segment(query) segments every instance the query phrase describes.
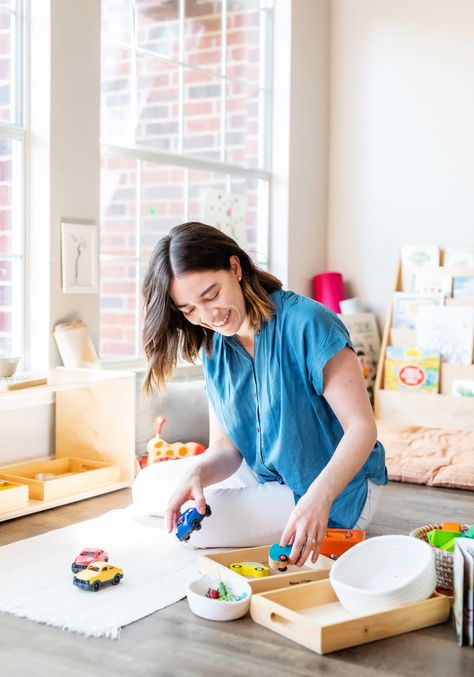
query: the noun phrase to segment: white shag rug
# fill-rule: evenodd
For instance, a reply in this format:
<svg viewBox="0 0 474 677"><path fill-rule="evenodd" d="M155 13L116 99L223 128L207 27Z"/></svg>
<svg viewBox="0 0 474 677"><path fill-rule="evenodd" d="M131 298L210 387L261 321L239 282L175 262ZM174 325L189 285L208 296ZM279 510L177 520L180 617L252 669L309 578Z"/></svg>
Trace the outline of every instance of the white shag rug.
<svg viewBox="0 0 474 677"><path fill-rule="evenodd" d="M198 576L196 564L200 552L178 542L174 535L168 535L163 528L163 520L138 514L133 505L125 509L112 511L93 519L0 547L0 611L88 636L118 639L121 628L185 597L187 584ZM118 586L109 585L96 592L80 589L72 583L71 563L85 547L106 549L110 563L124 569L124 578Z"/></svg>

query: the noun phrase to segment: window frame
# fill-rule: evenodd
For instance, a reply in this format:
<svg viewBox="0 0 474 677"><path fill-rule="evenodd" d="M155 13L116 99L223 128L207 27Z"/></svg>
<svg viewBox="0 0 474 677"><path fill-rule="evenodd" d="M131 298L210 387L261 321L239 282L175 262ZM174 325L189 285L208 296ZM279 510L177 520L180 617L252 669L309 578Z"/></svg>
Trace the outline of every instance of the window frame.
<svg viewBox="0 0 474 677"><path fill-rule="evenodd" d="M28 54L27 50L28 0L16 0L14 10L10 7L0 7L0 14L14 16L15 48L11 53L15 62L11 86L14 90L14 96L10 102L14 109L14 117L12 121L0 121L0 139L12 142L12 149L16 143L19 147L16 167L12 160L12 187L15 180L15 186L12 192L14 199L11 204L13 217L12 228L18 227L19 248L17 252L7 253L0 253L0 261L20 262L20 271L21 289L19 293L22 308L18 321L17 336L15 337L14 326L7 335L11 336L12 347L11 352L22 356L22 365L28 364L29 342L27 321L29 300L28 293L28 274L27 247L28 237L26 221L27 187L27 121L28 117L27 102ZM13 284L12 280L12 290L14 295ZM10 308L13 308L13 299Z"/></svg>
<svg viewBox="0 0 474 677"><path fill-rule="evenodd" d="M135 266L136 273L135 320L135 357L111 358L101 358L101 362L108 367L142 368L144 358L141 342L141 286L140 267L144 260L141 254L142 192L141 179L141 166L143 162L150 162L165 166L183 167L185 172L185 189L184 198L185 210L184 221L188 220L189 202L188 198L189 170L202 170L227 174L227 189L230 193L231 178L236 177L261 180L267 183L266 198L263 207L267 215L265 227L262 234L265 250L264 260L257 260L258 265L266 269L269 265L270 223L272 183L272 151L273 47L273 0L260 0L259 10L264 27L260 34L260 44L265 61L264 78L255 88L265 99L261 129L263 133L258 136L259 154L263 159L262 167L249 167L225 161L226 107L226 89L228 81L247 85L246 80L230 77L226 74L227 36L227 0L222 0L221 23L221 68L218 72L188 63L184 59L185 0L179 0L180 59L172 59L137 45L136 5L134 0L129 0L129 10L132 29L132 45L101 35L101 44L124 50L130 54L132 68L131 79L131 121L129 130L132 134L137 126L137 56L143 55L179 68L178 133L178 153L157 150L137 144L130 139L128 143L112 138L103 138L101 128L101 158L112 157L135 160L137 173L135 230L136 238L135 257L100 253L100 263L127 263ZM212 160L183 153L183 135L184 69L198 72L220 80L221 87L220 98L221 103L220 126L220 160Z"/></svg>

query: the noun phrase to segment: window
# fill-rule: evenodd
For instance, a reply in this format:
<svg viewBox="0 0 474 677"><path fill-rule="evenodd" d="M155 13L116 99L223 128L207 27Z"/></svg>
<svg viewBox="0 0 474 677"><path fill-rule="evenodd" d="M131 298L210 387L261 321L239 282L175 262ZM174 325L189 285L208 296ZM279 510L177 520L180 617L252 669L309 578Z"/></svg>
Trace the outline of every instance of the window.
<svg viewBox="0 0 474 677"><path fill-rule="evenodd" d="M25 249L24 222L24 149L25 143L23 87L24 83L24 20L23 3L19 0L0 0L0 354L13 355L23 355L25 347Z"/></svg>
<svg viewBox="0 0 474 677"><path fill-rule="evenodd" d="M270 184L271 54L272 0L102 0L101 140L102 144L101 205L101 292L100 349L101 359L138 359L141 355L141 284L151 251L158 240L172 225L189 220L204 220L206 199L210 188L246 196L247 204L245 229L250 252L261 266L267 265Z"/></svg>

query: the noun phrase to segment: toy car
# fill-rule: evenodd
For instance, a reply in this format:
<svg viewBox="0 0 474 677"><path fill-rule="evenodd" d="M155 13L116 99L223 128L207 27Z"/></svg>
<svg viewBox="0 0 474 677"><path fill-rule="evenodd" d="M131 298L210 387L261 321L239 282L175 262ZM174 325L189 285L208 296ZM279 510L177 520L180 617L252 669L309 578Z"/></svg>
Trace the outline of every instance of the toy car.
<svg viewBox="0 0 474 677"><path fill-rule="evenodd" d="M262 577L269 576L270 572L269 567L261 563L257 562L237 562L229 565L229 568L233 571L243 576L258 577Z"/></svg>
<svg viewBox="0 0 474 677"><path fill-rule="evenodd" d="M212 514L210 506L206 504L206 509L205 514L201 514L196 508L190 508L180 515L177 521L176 537L182 542L189 540L190 536L193 531L201 529L201 523L204 518Z"/></svg>
<svg viewBox="0 0 474 677"><path fill-rule="evenodd" d="M327 528L320 550L320 554L335 559L347 550L365 539L365 531L352 529L345 529ZM269 548L268 561L271 569L276 569L282 572L286 571L288 567L288 562L292 549L292 545L283 547L278 544L274 544Z"/></svg>
<svg viewBox="0 0 474 677"><path fill-rule="evenodd" d="M73 573L86 569L92 562L99 561L108 561L108 554L104 550L96 548L84 548L80 553L75 559L72 564L71 567Z"/></svg>
<svg viewBox="0 0 474 677"><path fill-rule="evenodd" d="M97 591L102 587L108 584L116 585L120 583L124 575L122 569L106 562L93 562L84 570L76 574L73 579L73 584L81 588Z"/></svg>
<svg viewBox="0 0 474 677"><path fill-rule="evenodd" d="M288 567L288 561L291 553L292 547L291 545L283 547L278 544L273 544L269 550L268 559L269 565L271 569L275 569L281 572L285 572Z"/></svg>

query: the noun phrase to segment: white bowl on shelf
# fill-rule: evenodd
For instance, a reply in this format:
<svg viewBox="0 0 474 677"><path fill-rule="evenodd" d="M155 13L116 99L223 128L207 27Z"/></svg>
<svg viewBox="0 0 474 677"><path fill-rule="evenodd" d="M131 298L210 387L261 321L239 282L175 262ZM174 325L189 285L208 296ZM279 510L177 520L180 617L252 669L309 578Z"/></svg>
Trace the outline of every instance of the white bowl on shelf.
<svg viewBox="0 0 474 677"><path fill-rule="evenodd" d="M0 357L0 377L9 377L14 375L19 362L22 357Z"/></svg>
<svg viewBox="0 0 474 677"><path fill-rule="evenodd" d="M219 580L212 576L208 575L204 575L189 584L187 590L187 599L192 612L197 615L208 620L221 621L227 621L234 620L243 616L248 612L250 605L250 600L252 592L251 588L247 581L241 576L229 574L223 581L233 594L238 596L245 595L245 598L235 601L226 601L217 599L213 599L206 596L209 588L217 588Z"/></svg>
<svg viewBox="0 0 474 677"><path fill-rule="evenodd" d="M408 603L420 601L429 598L435 590L436 584L435 555L430 545L420 540L400 535L388 535L368 539L347 550L334 564L330 572L330 581L342 606L349 612L359 616L387 610Z"/></svg>

